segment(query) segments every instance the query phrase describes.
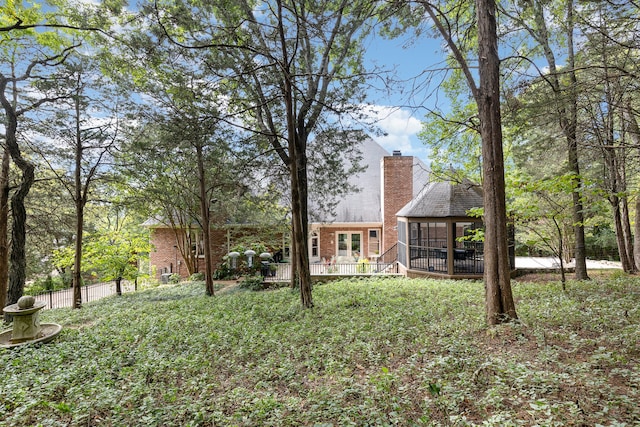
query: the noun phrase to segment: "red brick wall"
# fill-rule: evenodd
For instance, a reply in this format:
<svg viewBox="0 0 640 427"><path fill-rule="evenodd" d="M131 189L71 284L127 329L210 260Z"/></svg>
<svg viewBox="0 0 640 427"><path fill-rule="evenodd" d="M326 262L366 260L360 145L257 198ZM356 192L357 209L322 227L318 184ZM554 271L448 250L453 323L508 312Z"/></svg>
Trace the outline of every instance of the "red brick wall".
<svg viewBox="0 0 640 427"><path fill-rule="evenodd" d="M381 162L382 174L382 208L383 212L382 253L398 242L396 213L409 202L413 199L413 166L414 158L411 156L387 156L382 158Z"/></svg>
<svg viewBox="0 0 640 427"><path fill-rule="evenodd" d="M178 270L176 266L176 248L173 247L176 245L176 240L174 232L168 228L152 228L150 231L150 239L152 246L150 254L150 265L152 269L155 267L156 273L156 278L159 278L161 273L170 272L177 272ZM186 270L183 264L181 270ZM180 255L178 253L178 259L180 259ZM182 265L185 261L181 261Z"/></svg>
<svg viewBox="0 0 640 427"><path fill-rule="evenodd" d="M152 228L150 231L150 239L152 246L152 250L150 254L150 264L151 268L155 267L156 273L156 278L159 279L161 274L167 272L179 273L182 277L186 278L190 276L179 250L175 249L176 241L175 233L169 228ZM241 227L228 230L226 229L211 229L211 253L214 270L223 263L223 258L228 252L228 247L229 241L232 246L238 241L248 236L255 235L261 231L254 228L248 227ZM204 257L200 256L196 268L200 272L204 272L205 268L204 261Z"/></svg>
<svg viewBox="0 0 640 427"><path fill-rule="evenodd" d="M176 239L174 231L169 228L152 228L150 231L150 240L152 245L152 249L150 253L150 267L155 269L157 279L159 279L161 274L166 272L171 273L177 273L185 278L189 276L184 260L176 246ZM227 252L227 230L211 230L211 236L212 240L211 245L211 250L214 269L218 267L222 262L222 258ZM198 271L204 272L204 259L200 258L197 267Z"/></svg>
<svg viewBox="0 0 640 427"><path fill-rule="evenodd" d="M336 245L335 240L335 230L331 228L324 228L324 227L319 230L319 235L320 255L321 259L330 260L331 256L335 254L335 249Z"/></svg>

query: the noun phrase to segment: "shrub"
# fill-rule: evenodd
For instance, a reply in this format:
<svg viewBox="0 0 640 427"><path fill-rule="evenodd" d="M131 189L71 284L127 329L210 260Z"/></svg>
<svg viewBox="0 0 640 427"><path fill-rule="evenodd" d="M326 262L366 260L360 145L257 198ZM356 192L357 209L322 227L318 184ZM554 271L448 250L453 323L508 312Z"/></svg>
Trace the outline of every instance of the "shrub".
<svg viewBox="0 0 640 427"><path fill-rule="evenodd" d="M251 276L246 276L240 283L240 288L248 289L254 291L264 290L263 284L263 280L262 276L258 275L253 275Z"/></svg>
<svg viewBox="0 0 640 427"><path fill-rule="evenodd" d="M230 269L228 265L225 263L223 264L222 264L214 271L213 276L214 280L222 280L226 279L235 278L236 272Z"/></svg>
<svg viewBox="0 0 640 427"><path fill-rule="evenodd" d="M205 279L204 273L200 272L196 272L198 273L193 273L189 278L190 281L204 281Z"/></svg>
<svg viewBox="0 0 640 427"><path fill-rule="evenodd" d="M36 295L48 291L55 291L64 289L68 288L61 277L53 277L50 275L46 275L48 276L36 279L33 283L25 288L24 293L27 295Z"/></svg>
<svg viewBox="0 0 640 427"><path fill-rule="evenodd" d="M361 258L358 262L358 267L357 265L358 273L365 273L369 272L369 260L366 258Z"/></svg>
<svg viewBox="0 0 640 427"><path fill-rule="evenodd" d="M173 284L177 284L180 283L181 279L181 277L179 274L175 273L169 277L169 283Z"/></svg>

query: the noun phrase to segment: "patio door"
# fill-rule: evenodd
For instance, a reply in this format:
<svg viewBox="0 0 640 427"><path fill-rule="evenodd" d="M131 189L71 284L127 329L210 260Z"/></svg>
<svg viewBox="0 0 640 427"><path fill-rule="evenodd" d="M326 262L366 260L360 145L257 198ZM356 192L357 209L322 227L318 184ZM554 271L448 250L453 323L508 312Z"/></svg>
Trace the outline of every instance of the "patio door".
<svg viewBox="0 0 640 427"><path fill-rule="evenodd" d="M348 257L356 259L359 259L362 255L361 251L362 233L339 232L337 235L337 257Z"/></svg>

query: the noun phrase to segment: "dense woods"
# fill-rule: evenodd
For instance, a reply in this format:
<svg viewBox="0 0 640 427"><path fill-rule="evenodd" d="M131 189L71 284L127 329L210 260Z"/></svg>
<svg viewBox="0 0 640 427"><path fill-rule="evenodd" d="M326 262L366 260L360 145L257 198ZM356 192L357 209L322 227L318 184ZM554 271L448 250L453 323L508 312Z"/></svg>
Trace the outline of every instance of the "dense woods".
<svg viewBox="0 0 640 427"><path fill-rule="evenodd" d="M75 291L75 307L82 305L79 286L89 276L121 280L138 274L98 262L101 245L132 245L122 257L133 264L144 250L145 229L139 225L149 218L163 218L173 224L198 224L207 242L209 231L233 217L256 223L280 221L292 234L293 287L299 287L302 306L313 307L308 261L309 161L320 153L351 153L355 140L336 137L353 130L376 131L364 113L374 78L394 86L393 74L366 68L364 59L370 36L436 38L442 42L436 63L445 60L448 66L425 70L414 79L440 101L428 106L421 137L430 150L433 179L473 178L485 188L487 323L495 323L517 317L510 290L505 232L510 223L517 229L517 251L522 254L545 254L576 261L575 278L587 280L586 257L620 258L625 272L636 273L640 265L640 206L638 174L640 144L638 77L640 7L633 1L536 0L512 2L461 0L375 2L338 0L300 3L292 0L197 2L187 0L89 3L68 1L54 2L8 1L0 11L0 91L3 159L0 174L0 307L17 301L27 281L42 278L56 270ZM205 272L207 294L212 295L214 261L207 252L200 267L181 246L180 250L190 273ZM314 170L314 183L328 199L344 190L323 179L337 163L328 160ZM348 171L331 170L332 182ZM189 234L175 237L191 248ZM288 201L285 221L281 202Z"/></svg>

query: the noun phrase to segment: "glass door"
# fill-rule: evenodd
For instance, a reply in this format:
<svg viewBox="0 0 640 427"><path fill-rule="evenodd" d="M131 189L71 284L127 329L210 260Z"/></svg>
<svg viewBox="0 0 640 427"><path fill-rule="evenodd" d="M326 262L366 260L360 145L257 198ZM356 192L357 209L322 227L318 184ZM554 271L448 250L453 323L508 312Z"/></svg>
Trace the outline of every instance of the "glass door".
<svg viewBox="0 0 640 427"><path fill-rule="evenodd" d="M355 259L359 259L362 255L361 251L362 249L361 245L362 237L362 233L357 233L339 232L337 240L337 257L346 257Z"/></svg>
<svg viewBox="0 0 640 427"><path fill-rule="evenodd" d="M344 257L348 256L349 252L349 245L348 234L346 233L338 233L338 249L337 253L338 257Z"/></svg>

